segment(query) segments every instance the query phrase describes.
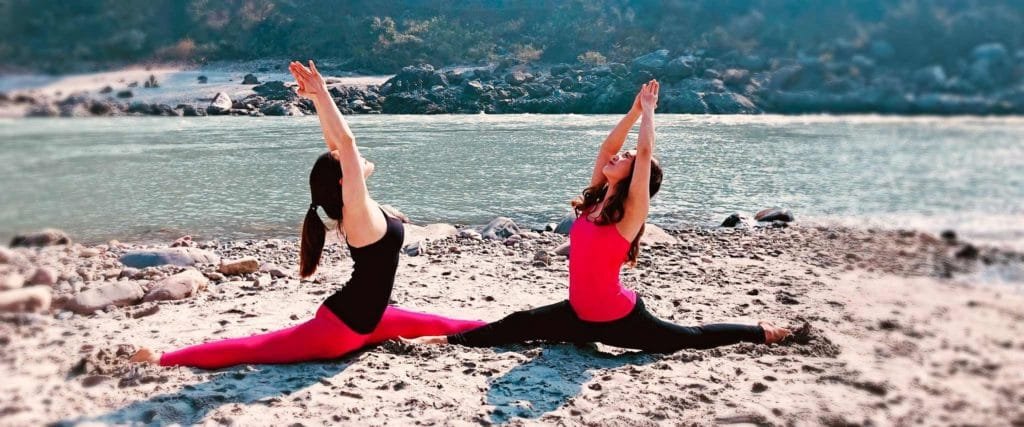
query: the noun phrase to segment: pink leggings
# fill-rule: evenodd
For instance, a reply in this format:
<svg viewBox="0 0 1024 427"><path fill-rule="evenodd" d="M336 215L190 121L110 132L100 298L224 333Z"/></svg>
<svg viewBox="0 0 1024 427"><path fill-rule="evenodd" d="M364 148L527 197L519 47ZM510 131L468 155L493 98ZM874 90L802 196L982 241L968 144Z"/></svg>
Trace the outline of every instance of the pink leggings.
<svg viewBox="0 0 1024 427"><path fill-rule="evenodd" d="M372 333L365 335L354 332L339 319L326 306L321 306L313 319L289 328L243 338L226 339L192 346L161 355L160 366L187 366L205 369L216 369L241 364L278 364L337 358L363 347L399 337L412 338L423 336L456 334L482 326L487 322L451 319L435 315L410 311L392 306L387 307L381 320Z"/></svg>

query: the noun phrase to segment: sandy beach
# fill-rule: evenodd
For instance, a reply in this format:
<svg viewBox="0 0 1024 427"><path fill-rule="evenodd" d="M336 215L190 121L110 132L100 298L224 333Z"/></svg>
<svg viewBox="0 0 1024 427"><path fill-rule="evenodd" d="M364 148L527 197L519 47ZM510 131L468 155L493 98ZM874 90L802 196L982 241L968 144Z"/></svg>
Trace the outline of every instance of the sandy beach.
<svg viewBox="0 0 1024 427"><path fill-rule="evenodd" d="M684 229L651 238L636 269L623 270L623 281L641 295L655 315L683 324L769 320L798 329L794 338L776 347L746 344L704 351L690 350L668 355L641 354L605 346L530 344L493 349L422 346L388 343L333 361L280 366L241 366L215 371L133 365L126 360L138 345L165 351L211 339L250 335L302 322L349 275L351 262L340 244L328 245L325 262L312 282L295 279L296 242L276 239L229 242L195 242L189 250L212 252L226 261L249 255L264 263L262 272L223 276L214 263L133 270L120 264L119 257L134 250L167 248L125 244L4 249L3 268L9 273L44 267L56 274L52 307L43 313L6 313L0 321L2 393L6 398L0 409L0 425L151 424L250 425L474 425L478 424L641 425L1019 425L1024 422L1024 344L1021 338L1024 297L1014 286L977 283L990 268L1021 269L1024 256L914 232L796 225L786 228ZM417 250L403 255L392 300L402 307L456 317L495 320L509 313L567 298L567 258L552 252L567 239L558 234L525 232L505 240L483 240L448 225L409 226L408 242L423 241ZM136 284L149 292L169 275L197 268L210 282L185 299L113 305L83 316L69 311L77 294L115 283Z"/></svg>

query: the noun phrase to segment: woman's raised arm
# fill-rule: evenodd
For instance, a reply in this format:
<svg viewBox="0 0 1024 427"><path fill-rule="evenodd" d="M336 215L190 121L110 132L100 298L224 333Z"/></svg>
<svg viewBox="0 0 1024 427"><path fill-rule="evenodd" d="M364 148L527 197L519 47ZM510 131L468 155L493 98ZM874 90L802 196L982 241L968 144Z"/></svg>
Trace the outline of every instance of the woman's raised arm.
<svg viewBox="0 0 1024 427"><path fill-rule="evenodd" d="M641 115L641 107L638 94L633 103L630 110L619 122L606 138L601 146L595 162L590 183L588 187L593 187L604 183L606 180L602 170L609 160L617 154L623 145L629 132Z"/></svg>
<svg viewBox="0 0 1024 427"><path fill-rule="evenodd" d="M656 80L645 84L638 97L641 103L642 115L636 155L634 162L632 179L630 183L629 195L626 201L624 218L617 225L621 234L634 237L645 223L649 210L650 196L651 165L653 156L655 137L655 126L654 119L660 85Z"/></svg>
<svg viewBox="0 0 1024 427"><path fill-rule="evenodd" d="M297 62L292 62L289 68L299 85L298 95L313 100L327 145L339 160L343 172L342 187L345 232L349 243L355 246L375 242L385 231L386 223L381 215L376 214L377 206L369 196L366 181L370 166L360 155L350 128L331 97L324 80L313 62L309 60L309 68Z"/></svg>

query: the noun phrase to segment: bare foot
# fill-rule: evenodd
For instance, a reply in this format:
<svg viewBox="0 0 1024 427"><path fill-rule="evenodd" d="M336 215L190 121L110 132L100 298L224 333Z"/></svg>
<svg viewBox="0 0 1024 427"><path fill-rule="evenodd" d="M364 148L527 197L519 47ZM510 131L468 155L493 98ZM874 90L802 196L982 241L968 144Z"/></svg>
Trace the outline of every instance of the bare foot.
<svg viewBox="0 0 1024 427"><path fill-rule="evenodd" d="M778 327L767 321L761 321L757 324L761 326L765 333L765 344L771 344L780 342L792 333L789 329Z"/></svg>
<svg viewBox="0 0 1024 427"><path fill-rule="evenodd" d="M147 348L141 347L136 353L131 356L130 361L133 363L140 363L157 364L159 363L160 355Z"/></svg>
<svg viewBox="0 0 1024 427"><path fill-rule="evenodd" d="M424 336L416 338L408 339L401 337L398 338L403 342L409 344L416 344L439 345L443 345L448 344L447 336Z"/></svg>

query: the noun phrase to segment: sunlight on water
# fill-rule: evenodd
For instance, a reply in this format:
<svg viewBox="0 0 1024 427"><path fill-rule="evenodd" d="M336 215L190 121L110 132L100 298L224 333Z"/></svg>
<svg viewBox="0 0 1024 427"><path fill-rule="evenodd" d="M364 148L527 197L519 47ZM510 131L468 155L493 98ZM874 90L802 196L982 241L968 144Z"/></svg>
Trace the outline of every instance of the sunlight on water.
<svg viewBox="0 0 1024 427"><path fill-rule="evenodd" d="M659 115L656 153L666 171L665 183L652 208L652 222L670 226L682 224L715 225L733 211L749 213L774 204L792 209L800 220L829 221L936 230L952 227L971 237L1014 244L1024 238L1024 119L782 116L705 116ZM82 240L163 238L188 233L204 237L232 238L294 235L308 203L307 170L324 147L316 118L206 118L125 118L0 120L0 237L6 240L15 232L48 227L62 228ZM557 219L568 209L568 201L585 186L596 149L618 116L540 115L492 116L349 116L363 154L378 164L369 186L376 200L397 206L417 222L483 223L502 214L534 228Z"/></svg>

